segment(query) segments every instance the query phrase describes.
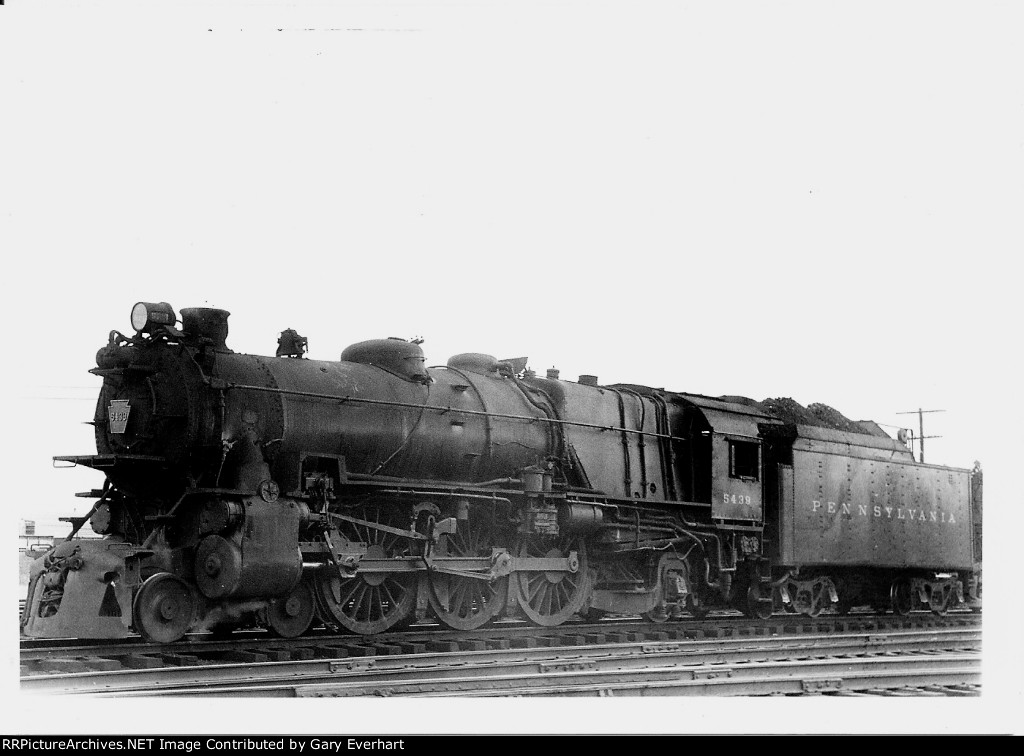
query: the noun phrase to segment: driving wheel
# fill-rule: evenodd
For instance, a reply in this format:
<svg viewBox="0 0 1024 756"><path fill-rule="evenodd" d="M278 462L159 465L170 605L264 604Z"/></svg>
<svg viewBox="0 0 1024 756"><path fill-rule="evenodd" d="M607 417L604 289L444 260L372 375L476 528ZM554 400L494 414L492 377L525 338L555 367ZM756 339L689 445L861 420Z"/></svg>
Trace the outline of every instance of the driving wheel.
<svg viewBox="0 0 1024 756"><path fill-rule="evenodd" d="M359 571L352 577L343 576L335 565L329 563L315 572L312 586L321 619L356 634L367 635L384 632L414 621L418 575L397 565L394 571L375 572ZM373 522L391 526L380 507L357 510L354 516L370 524L355 523L344 521L338 526L340 534L349 541L364 544L367 548L362 560L383 560L411 555L409 538L373 527Z"/></svg>
<svg viewBox="0 0 1024 756"><path fill-rule="evenodd" d="M519 558L550 558L565 559L575 553L577 568L575 572L556 570L518 571L513 574L513 582L518 592L519 605L530 621L538 625L547 627L559 625L581 610L591 591L592 583L584 540L574 536L557 538L534 536L526 539L521 543L518 552Z"/></svg>
<svg viewBox="0 0 1024 756"><path fill-rule="evenodd" d="M507 601L508 589L508 577L501 577L490 581L480 578L430 571L428 601L433 612L442 624L457 630L474 630L484 625L500 613ZM489 557L492 552L492 527L478 518L458 522L456 533L442 535L433 552L434 557Z"/></svg>

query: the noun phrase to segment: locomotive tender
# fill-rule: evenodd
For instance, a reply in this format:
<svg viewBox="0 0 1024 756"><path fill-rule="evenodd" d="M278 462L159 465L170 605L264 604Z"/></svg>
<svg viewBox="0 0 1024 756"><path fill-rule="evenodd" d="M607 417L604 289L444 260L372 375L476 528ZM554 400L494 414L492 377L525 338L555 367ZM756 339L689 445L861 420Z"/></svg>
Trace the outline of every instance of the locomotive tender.
<svg viewBox="0 0 1024 756"><path fill-rule="evenodd" d="M256 623L288 638L304 633L316 622L357 634L381 633L429 616L454 629L473 629L501 616L524 616L540 626L558 625L574 615L641 614L654 622L728 606L765 619L775 607L814 616L833 606L842 613L859 604L904 614L920 607L942 614L959 601L979 601L980 502L973 502L969 470L916 463L910 450L869 422L854 423L824 406L678 393L634 385L600 386L593 375L574 382L533 375L523 359L501 361L484 354L457 354L443 367L427 368L419 343L386 338L350 345L336 362L310 360L303 337L286 329L274 358L235 353L227 345L227 311L192 307L177 315L167 303L139 303L132 309L132 337L113 330L92 371L104 379L94 418L97 454L54 458L96 468L107 476L88 515L72 521L72 533L34 564L21 631L31 637L121 637L133 629L152 641L171 643L190 631ZM75 537L86 521L100 538Z"/></svg>

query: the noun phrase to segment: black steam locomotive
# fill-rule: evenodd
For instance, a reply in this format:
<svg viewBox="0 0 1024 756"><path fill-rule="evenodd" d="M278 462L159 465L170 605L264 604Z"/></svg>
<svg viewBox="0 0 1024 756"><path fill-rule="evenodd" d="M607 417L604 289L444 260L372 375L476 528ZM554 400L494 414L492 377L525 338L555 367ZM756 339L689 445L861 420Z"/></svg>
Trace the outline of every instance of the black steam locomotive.
<svg viewBox="0 0 1024 756"><path fill-rule="evenodd" d="M119 637L133 629L153 641L172 642L190 631L257 623L285 637L301 635L315 622L357 634L377 634L431 616L452 629L474 629L500 616L524 616L540 626L556 626L574 615L640 614L655 622L726 606L763 618L777 608L809 615L865 604L903 614L922 607L942 614L960 601L979 602L980 502L972 497L971 471L916 463L910 451L871 422L852 422L826 406L677 393L635 385L601 386L593 375L572 382L528 371L525 359L501 360L476 352L452 357L445 367L427 368L419 344L395 338L350 345L335 362L308 360L305 340L291 329L282 333L274 358L235 353L226 346L228 312L202 307L175 311L165 303L138 303L131 313L134 336L112 331L91 372L104 377L95 417L97 454L57 458L101 470L107 477L88 516L72 519L73 533L34 564L22 631L32 637ZM75 537L87 521L100 538Z"/></svg>

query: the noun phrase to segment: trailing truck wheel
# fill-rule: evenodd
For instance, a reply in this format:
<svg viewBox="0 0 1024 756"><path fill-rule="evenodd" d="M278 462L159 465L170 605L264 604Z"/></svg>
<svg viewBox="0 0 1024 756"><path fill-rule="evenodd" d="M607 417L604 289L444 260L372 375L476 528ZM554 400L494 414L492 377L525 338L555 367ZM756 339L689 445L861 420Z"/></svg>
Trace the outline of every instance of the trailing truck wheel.
<svg viewBox="0 0 1024 756"><path fill-rule="evenodd" d="M133 602L133 621L135 629L148 641L156 643L171 643L182 638L193 622L198 604L196 593L190 585L180 578L170 573L157 573L147 579L139 589Z"/></svg>

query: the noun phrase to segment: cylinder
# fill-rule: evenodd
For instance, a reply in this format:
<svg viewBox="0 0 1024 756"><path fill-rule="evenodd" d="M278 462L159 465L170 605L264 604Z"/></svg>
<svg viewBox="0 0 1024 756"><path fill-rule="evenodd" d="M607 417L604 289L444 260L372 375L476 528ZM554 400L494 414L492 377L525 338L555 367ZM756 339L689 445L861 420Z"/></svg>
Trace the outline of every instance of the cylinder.
<svg viewBox="0 0 1024 756"><path fill-rule="evenodd" d="M209 535L201 541L196 553L195 564L196 582L200 590L207 598L216 599L230 596L235 598L277 596L285 594L295 586L301 577L302 565L301 552L297 549L281 559L275 554L260 553L259 549L252 549L253 553L247 552L248 558L244 558L242 549L232 541L216 535Z"/></svg>

